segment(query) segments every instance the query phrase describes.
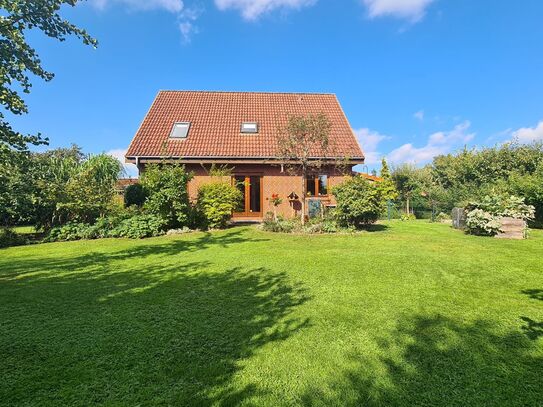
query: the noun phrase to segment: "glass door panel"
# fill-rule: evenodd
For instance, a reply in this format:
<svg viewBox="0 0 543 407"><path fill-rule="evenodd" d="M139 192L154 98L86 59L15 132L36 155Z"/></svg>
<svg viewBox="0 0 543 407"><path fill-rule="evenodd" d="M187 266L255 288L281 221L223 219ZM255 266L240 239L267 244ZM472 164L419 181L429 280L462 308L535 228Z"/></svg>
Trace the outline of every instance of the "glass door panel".
<svg viewBox="0 0 543 407"><path fill-rule="evenodd" d="M236 210L237 213L245 213L246 211L246 183L245 181L246 177L244 176L235 176L234 179L235 184L242 194L242 200Z"/></svg>
<svg viewBox="0 0 543 407"><path fill-rule="evenodd" d="M262 216L262 180L260 176L247 176L237 175L233 177L233 181L242 194L242 201L239 207L235 212L235 216L243 217L244 216Z"/></svg>
<svg viewBox="0 0 543 407"><path fill-rule="evenodd" d="M249 179L249 197L250 195L249 204L249 212L253 214L260 213L261 211L261 180L259 176L250 176Z"/></svg>

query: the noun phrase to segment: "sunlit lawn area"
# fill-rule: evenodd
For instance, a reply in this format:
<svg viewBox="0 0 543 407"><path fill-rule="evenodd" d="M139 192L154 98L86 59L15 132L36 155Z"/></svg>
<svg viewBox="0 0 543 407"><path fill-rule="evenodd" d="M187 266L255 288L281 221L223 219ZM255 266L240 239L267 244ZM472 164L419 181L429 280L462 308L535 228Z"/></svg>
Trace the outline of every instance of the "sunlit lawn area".
<svg viewBox="0 0 543 407"><path fill-rule="evenodd" d="M303 236L272 234L249 227L137 241L112 239L35 245L0 250L0 405L82 405L101 404L113 406L190 405L310 405L543 406L543 232L533 231L528 241L509 241L468 236L441 224L394 222L373 232L336 236Z"/></svg>

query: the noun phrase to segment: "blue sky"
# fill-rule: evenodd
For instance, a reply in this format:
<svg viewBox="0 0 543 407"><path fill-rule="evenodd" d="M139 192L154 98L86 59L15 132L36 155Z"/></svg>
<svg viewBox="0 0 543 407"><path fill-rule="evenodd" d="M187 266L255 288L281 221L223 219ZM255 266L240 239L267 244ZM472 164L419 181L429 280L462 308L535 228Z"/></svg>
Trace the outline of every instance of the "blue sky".
<svg viewBox="0 0 543 407"><path fill-rule="evenodd" d="M468 146L493 145L516 137L525 142L543 137L543 2L539 0L510 1L470 0L91 0L61 11L65 17L88 30L100 43L96 50L73 39L59 43L32 32L28 38L38 51L46 68L57 74L53 82L34 81L32 92L27 98L31 114L11 120L19 131L42 133L50 138L52 148L77 143L88 152L111 152L120 156L129 143L159 89L319 92L336 93L366 153L369 168L379 168L379 158L386 156L393 162L411 161L422 165L436 155Z"/></svg>

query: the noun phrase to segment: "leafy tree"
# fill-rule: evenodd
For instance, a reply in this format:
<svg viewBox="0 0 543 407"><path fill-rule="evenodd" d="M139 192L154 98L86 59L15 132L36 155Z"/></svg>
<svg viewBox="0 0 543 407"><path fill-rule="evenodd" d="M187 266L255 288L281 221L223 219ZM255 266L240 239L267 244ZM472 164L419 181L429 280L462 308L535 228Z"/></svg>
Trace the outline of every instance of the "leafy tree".
<svg viewBox="0 0 543 407"><path fill-rule="evenodd" d="M67 184L76 173L84 160L84 156L79 146L73 145L69 148L61 148L52 150L42 153L35 153L31 155L31 160L32 164L31 171L33 183L33 198L34 210L32 214L35 223L38 228L48 230L55 226L60 224L65 221L61 216L59 205L68 201L66 189Z"/></svg>
<svg viewBox="0 0 543 407"><path fill-rule="evenodd" d="M21 0L0 0L0 8L2 12L0 18L0 103L4 109L12 114L19 115L27 113L28 109L20 93L30 93L31 86L30 75L38 77L46 81L50 81L54 75L43 68L37 52L27 43L26 34L31 30L39 30L47 36L63 41L69 36L75 35L86 44L96 46L97 42L86 31L79 28L62 18L58 12L63 5L75 6L78 0L41 0L37 1ZM43 144L49 141L39 135L23 135L12 128L6 120L4 113L0 112L0 159L6 159L12 150L19 151L26 151L28 144Z"/></svg>
<svg viewBox="0 0 543 407"><path fill-rule="evenodd" d="M387 200L383 190L378 183L371 183L362 177L357 176L349 178L339 185L332 188L332 192L336 199L337 205L335 212L339 223L343 226L353 226L359 228L375 222L385 210Z"/></svg>
<svg viewBox="0 0 543 407"><path fill-rule="evenodd" d="M147 197L146 193L142 185L138 183L134 184L128 185L124 192L124 203L126 207L132 206L134 205L140 207L144 204L145 200Z"/></svg>
<svg viewBox="0 0 543 407"><path fill-rule="evenodd" d="M32 197L33 189L33 184L32 180L29 176L31 165L31 161L18 157L23 153L13 152L14 159L4 160L0 159L0 226L9 226L14 224L28 221L33 207Z"/></svg>
<svg viewBox="0 0 543 407"><path fill-rule="evenodd" d="M141 183L147 195L147 198L144 204L144 209L149 213L163 218L167 223L167 227L172 228L176 228L188 226L191 208L187 188L188 183L192 178L192 173L187 173L184 166L173 164L164 165L152 164L146 167L141 177Z"/></svg>
<svg viewBox="0 0 543 407"><path fill-rule="evenodd" d="M305 224L305 220L307 187L306 180L314 171L330 161L327 157L330 150L330 142L329 137L331 126L331 122L324 114L310 115L305 116L290 116L285 127L279 130L277 140L278 152L278 156L291 173L302 176L301 185L302 194L301 201L301 217L302 225Z"/></svg>
<svg viewBox="0 0 543 407"><path fill-rule="evenodd" d="M105 154L92 156L83 162L69 179L65 188L65 202L57 202L57 210L61 215L63 220L92 223L99 217L105 216L112 207L114 197L116 193L115 188L119 175L122 171L122 164L115 158Z"/></svg>
<svg viewBox="0 0 543 407"><path fill-rule="evenodd" d="M407 214L411 213L410 201L421 188L422 184L420 170L413 165L409 164L401 164L393 169L392 178L398 191L400 196L406 205L406 212Z"/></svg>

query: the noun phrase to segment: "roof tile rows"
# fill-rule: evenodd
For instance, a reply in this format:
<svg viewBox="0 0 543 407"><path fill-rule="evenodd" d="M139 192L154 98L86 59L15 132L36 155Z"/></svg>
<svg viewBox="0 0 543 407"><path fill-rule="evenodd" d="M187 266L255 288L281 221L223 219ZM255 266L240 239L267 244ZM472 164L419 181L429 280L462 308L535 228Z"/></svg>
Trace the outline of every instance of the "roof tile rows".
<svg viewBox="0 0 543 407"><path fill-rule="evenodd" d="M287 118L291 115L325 114L332 123L330 138L335 147L334 155L341 157L362 158L363 154L344 113L335 95L330 94L277 93L211 92L197 91L160 91L131 143L126 155L128 157L160 157L164 156L187 157L267 158L276 156L277 146L276 138L280 128L286 124ZM174 122L191 122L188 138L179 140L169 138ZM248 134L240 132L241 122L257 122L259 127L258 134Z"/></svg>

